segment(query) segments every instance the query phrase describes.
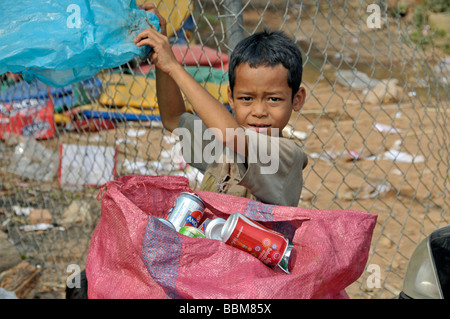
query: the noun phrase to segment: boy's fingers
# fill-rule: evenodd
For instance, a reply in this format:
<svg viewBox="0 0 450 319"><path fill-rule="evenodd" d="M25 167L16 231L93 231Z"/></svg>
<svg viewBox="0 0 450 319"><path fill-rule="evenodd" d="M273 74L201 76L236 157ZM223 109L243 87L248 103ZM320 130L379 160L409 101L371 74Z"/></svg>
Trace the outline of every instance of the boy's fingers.
<svg viewBox="0 0 450 319"><path fill-rule="evenodd" d="M153 12L158 18L160 23L161 31L164 34L166 34L166 28L167 22L164 17L160 14L157 8L154 4L148 4L146 3L141 5L140 4L139 8L148 11Z"/></svg>
<svg viewBox="0 0 450 319"><path fill-rule="evenodd" d="M154 4L143 4L139 6L139 8L144 10L152 12L157 16L160 21L160 23L165 25L166 23L166 22L165 18L161 16L161 15Z"/></svg>
<svg viewBox="0 0 450 319"><path fill-rule="evenodd" d="M144 4L139 5L139 8L145 10L157 9L155 8L157 7L153 4L144 3Z"/></svg>
<svg viewBox="0 0 450 319"><path fill-rule="evenodd" d="M143 39L151 37L152 33L152 32L156 32L156 31L150 28L141 32L135 37L134 42L136 43L142 40Z"/></svg>

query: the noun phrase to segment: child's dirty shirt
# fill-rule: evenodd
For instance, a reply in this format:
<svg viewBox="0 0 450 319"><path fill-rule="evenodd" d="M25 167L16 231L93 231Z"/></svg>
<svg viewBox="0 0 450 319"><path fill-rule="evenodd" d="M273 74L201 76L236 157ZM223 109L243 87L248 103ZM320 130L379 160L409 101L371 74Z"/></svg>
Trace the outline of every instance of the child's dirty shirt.
<svg viewBox="0 0 450 319"><path fill-rule="evenodd" d="M211 133L204 135L208 129L198 117L189 113L185 113L179 118L178 129L184 129L176 132L189 132L190 136L187 140L183 134L179 134L182 141L182 153L186 162L200 171L204 176L200 189L206 191L214 192L254 199L268 204L297 207L303 184L302 170L307 166L307 157L300 146L292 140L282 137L273 137L260 134L250 129L246 129L248 153L247 161L237 159L236 154L230 151L226 152L226 147L222 146L221 160L212 160L205 157L211 149L212 144ZM266 152L271 156L266 156L263 163L259 157L250 159L252 154L259 154L261 142L264 138ZM272 156L269 150L275 150L280 154Z"/></svg>

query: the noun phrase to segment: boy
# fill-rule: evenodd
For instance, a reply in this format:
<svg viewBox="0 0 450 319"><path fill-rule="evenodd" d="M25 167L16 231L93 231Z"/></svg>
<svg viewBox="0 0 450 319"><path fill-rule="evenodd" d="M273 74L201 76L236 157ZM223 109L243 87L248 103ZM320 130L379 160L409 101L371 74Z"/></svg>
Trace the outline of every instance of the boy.
<svg viewBox="0 0 450 319"><path fill-rule="evenodd" d="M265 31L250 36L237 45L230 57L228 98L233 115L192 77L174 57L165 29L166 22L159 14L153 5L143 8L152 11L160 17L161 33L149 28L141 33L134 39L137 46L149 45L154 49L151 58L156 68L156 86L158 102L162 123L167 130L176 133L181 129L186 130L191 133L190 153L197 159L203 155L208 144L204 134L208 128L214 135L214 139L224 146L223 157L212 162L204 158L200 161L192 161L189 157L185 160L205 174L200 189L249 198L270 204L297 207L303 182L302 171L307 166L307 156L295 142L282 136L281 132L288 122L293 111L298 112L304 104L306 93L304 88L300 86L302 74L302 58L299 49L286 35L278 31L273 32ZM269 170L261 155L261 149L269 150L275 169ZM187 113L182 93L192 106L197 116Z"/></svg>

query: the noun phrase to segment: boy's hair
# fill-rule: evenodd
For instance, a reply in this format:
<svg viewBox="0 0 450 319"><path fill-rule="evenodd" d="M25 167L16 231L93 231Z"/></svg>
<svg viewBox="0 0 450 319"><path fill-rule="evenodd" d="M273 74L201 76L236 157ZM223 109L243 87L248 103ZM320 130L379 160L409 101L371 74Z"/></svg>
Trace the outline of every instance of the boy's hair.
<svg viewBox="0 0 450 319"><path fill-rule="evenodd" d="M229 70L229 83L232 94L235 82L235 70L237 66L244 63L248 63L250 67L254 68L260 66L269 66L273 67L281 63L288 71L288 84L292 91L292 99L298 91L302 80L303 63L301 53L297 45L286 35L280 31L275 31L265 30L254 34L244 39L237 44L230 57Z"/></svg>

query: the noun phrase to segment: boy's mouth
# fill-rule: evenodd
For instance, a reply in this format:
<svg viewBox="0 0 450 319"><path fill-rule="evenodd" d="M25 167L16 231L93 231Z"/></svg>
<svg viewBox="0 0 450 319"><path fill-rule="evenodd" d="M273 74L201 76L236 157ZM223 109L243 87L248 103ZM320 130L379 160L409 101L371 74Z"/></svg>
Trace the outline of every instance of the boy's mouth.
<svg viewBox="0 0 450 319"><path fill-rule="evenodd" d="M269 124L249 124L248 127L258 132L266 131L272 126Z"/></svg>

